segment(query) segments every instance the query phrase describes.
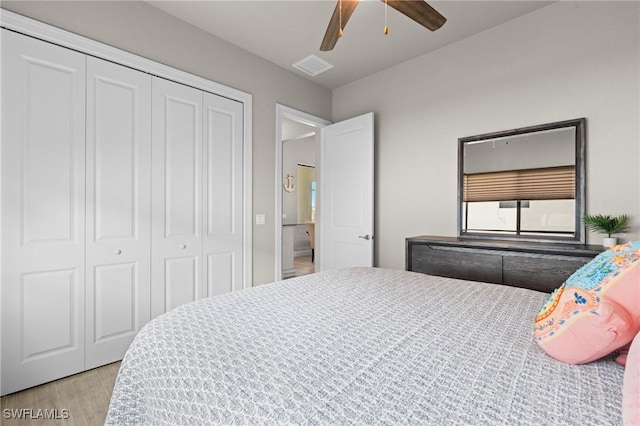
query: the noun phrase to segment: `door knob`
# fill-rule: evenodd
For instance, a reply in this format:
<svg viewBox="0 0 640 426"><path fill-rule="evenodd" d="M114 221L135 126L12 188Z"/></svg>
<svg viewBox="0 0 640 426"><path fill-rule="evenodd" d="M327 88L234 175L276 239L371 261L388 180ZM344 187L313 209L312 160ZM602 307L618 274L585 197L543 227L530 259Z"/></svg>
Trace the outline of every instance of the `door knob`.
<svg viewBox="0 0 640 426"><path fill-rule="evenodd" d="M186 249L187 246L185 244L181 244L180 246L179 244L179 248L182 249Z"/></svg>
<svg viewBox="0 0 640 426"><path fill-rule="evenodd" d="M372 236L368 234L367 234L363 236L359 236L357 237L368 241L374 238L372 237L374 236Z"/></svg>
<svg viewBox="0 0 640 426"><path fill-rule="evenodd" d="M119 249L115 249L114 252L116 255L119 255L123 252Z"/></svg>

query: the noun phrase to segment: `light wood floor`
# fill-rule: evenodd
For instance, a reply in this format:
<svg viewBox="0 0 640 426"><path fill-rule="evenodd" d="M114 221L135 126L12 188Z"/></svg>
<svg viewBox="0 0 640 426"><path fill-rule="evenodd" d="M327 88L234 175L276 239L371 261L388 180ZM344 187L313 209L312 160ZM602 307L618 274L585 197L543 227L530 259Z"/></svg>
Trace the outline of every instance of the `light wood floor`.
<svg viewBox="0 0 640 426"><path fill-rule="evenodd" d="M307 256L299 256L294 258L295 277L309 274L314 273L315 269L315 264L311 260L311 255Z"/></svg>
<svg viewBox="0 0 640 426"><path fill-rule="evenodd" d="M83 426L100 425L104 423L120 362L111 364L19 392L2 397L0 401L0 423L4 426L26 426L35 425L39 426L56 425L74 426L79 425ZM44 415L41 411L41 418L37 418L38 410L46 410L59 420L42 419ZM9 418L13 412L16 415L22 414L22 419ZM68 414L68 418L64 420L65 414L65 409Z"/></svg>

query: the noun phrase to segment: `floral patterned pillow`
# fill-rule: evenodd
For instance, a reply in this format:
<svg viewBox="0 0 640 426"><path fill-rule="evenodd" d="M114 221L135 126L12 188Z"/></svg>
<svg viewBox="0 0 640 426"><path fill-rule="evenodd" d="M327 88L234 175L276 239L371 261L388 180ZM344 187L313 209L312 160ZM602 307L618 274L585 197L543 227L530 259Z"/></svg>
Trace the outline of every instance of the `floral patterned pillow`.
<svg viewBox="0 0 640 426"><path fill-rule="evenodd" d="M569 277L566 282L546 299L535 320L534 335L540 347L553 357L561 361L572 364L586 363L603 357L628 344L640 330L640 241L614 246L602 253Z"/></svg>

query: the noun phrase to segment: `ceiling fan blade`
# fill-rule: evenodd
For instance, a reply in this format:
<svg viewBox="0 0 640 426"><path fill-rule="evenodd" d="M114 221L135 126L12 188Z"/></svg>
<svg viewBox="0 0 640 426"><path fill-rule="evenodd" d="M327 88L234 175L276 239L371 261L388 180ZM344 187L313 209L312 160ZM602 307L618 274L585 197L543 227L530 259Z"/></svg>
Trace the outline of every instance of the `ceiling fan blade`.
<svg viewBox="0 0 640 426"><path fill-rule="evenodd" d="M387 4L428 29L434 31L440 28L446 22L446 18L443 16L427 3L423 0L387 0ZM380 0L384 2L386 0Z"/></svg>
<svg viewBox="0 0 640 426"><path fill-rule="evenodd" d="M339 37L340 23L343 30L347 22L358 4L358 0L339 0L334 11L324 36L320 49L322 51L331 51L335 46ZM342 11L340 14L340 7L342 4Z"/></svg>

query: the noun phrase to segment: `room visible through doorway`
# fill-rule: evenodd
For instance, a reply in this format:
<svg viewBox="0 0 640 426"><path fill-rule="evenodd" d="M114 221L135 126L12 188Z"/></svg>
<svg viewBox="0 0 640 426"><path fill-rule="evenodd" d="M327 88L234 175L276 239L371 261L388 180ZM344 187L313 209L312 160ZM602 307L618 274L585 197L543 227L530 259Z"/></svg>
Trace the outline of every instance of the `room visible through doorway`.
<svg viewBox="0 0 640 426"><path fill-rule="evenodd" d="M319 156L319 130L331 122L281 105L277 105L276 114L276 258L275 272L276 279L280 279L309 274L317 271L315 229L320 226L319 217L316 213L317 204L316 189L318 185L318 178L315 172Z"/></svg>

